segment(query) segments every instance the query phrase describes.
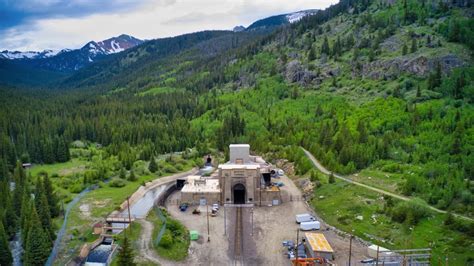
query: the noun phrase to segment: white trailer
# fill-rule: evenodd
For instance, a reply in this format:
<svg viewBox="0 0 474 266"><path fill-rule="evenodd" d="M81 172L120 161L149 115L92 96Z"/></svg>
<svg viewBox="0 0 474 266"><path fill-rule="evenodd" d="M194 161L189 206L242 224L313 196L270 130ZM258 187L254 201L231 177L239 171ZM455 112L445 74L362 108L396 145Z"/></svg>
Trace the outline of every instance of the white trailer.
<svg viewBox="0 0 474 266"><path fill-rule="evenodd" d="M296 217L296 221L298 224L304 222L309 222L317 220L311 215L307 213L303 213L305 214L297 214Z"/></svg>
<svg viewBox="0 0 474 266"><path fill-rule="evenodd" d="M320 228L320 222L318 221L311 221L309 222L304 222L300 223L300 228L302 231L319 230Z"/></svg>

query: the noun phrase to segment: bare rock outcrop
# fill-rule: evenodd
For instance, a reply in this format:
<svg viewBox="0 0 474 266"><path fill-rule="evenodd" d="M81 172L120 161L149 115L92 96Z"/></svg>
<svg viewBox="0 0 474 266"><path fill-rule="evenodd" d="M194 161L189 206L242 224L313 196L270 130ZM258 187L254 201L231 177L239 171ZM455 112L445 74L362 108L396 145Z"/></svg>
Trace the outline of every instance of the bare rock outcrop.
<svg viewBox="0 0 474 266"><path fill-rule="evenodd" d="M311 84L315 79L317 77L315 73L311 71L306 70L301 64L298 60L293 60L287 64L285 76L288 82L294 83L298 83L304 86Z"/></svg>
<svg viewBox="0 0 474 266"><path fill-rule="evenodd" d="M362 76L374 79L389 79L398 77L403 72L423 77L425 77L430 73L434 71L438 63L441 65L442 71L446 73L451 71L451 69L462 66L466 63L463 60L454 54L448 54L440 57L428 58L422 55L414 57L408 56L400 57L388 60L379 60L369 63L363 65L361 72Z"/></svg>

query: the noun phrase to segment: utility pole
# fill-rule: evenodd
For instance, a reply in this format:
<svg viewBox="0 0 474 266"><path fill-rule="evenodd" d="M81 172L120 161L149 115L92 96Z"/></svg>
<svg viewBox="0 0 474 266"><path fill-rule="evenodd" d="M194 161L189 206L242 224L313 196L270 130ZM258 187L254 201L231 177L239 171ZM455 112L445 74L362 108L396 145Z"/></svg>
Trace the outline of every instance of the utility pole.
<svg viewBox="0 0 474 266"><path fill-rule="evenodd" d="M210 234L209 221L209 215L208 208L208 204L206 204L207 221L207 228L208 240L206 241L210 242L210 237L209 232Z"/></svg>
<svg viewBox="0 0 474 266"><path fill-rule="evenodd" d="M129 199L130 197L128 195L127 200L128 215L130 232L130 234L132 230L131 219L130 206Z"/></svg>
<svg viewBox="0 0 474 266"><path fill-rule="evenodd" d="M224 206L224 235L226 235L226 205L224 204L223 208Z"/></svg>
<svg viewBox="0 0 474 266"><path fill-rule="evenodd" d="M297 229L297 236L295 246L296 244L295 248L296 246L296 259L298 259L298 249L299 235L299 229Z"/></svg>
<svg viewBox="0 0 474 266"><path fill-rule="evenodd" d="M376 262L376 266L380 265L378 264L379 260L379 245L377 245L377 251Z"/></svg>
<svg viewBox="0 0 474 266"><path fill-rule="evenodd" d="M349 266L351 265L351 259L352 245L352 241L353 237L354 236L350 235L350 240L349 255Z"/></svg>

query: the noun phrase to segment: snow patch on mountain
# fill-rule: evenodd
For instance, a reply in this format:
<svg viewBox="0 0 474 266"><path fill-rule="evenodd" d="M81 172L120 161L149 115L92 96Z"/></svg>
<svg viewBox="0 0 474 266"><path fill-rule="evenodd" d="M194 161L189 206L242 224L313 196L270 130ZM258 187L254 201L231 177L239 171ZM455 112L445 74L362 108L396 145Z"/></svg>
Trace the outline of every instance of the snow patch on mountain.
<svg viewBox="0 0 474 266"><path fill-rule="evenodd" d="M45 50L40 52L36 51L27 51L23 52L19 51L13 51L5 50L1 52L0 53L0 58L5 59L12 59L10 60L17 59L38 59L50 57L54 56L60 52L61 51Z"/></svg>
<svg viewBox="0 0 474 266"><path fill-rule="evenodd" d="M303 11L300 11L292 13L286 14L286 19L287 19L289 23L294 23L299 21L304 17L309 15L313 15L318 11L316 10L307 10Z"/></svg>

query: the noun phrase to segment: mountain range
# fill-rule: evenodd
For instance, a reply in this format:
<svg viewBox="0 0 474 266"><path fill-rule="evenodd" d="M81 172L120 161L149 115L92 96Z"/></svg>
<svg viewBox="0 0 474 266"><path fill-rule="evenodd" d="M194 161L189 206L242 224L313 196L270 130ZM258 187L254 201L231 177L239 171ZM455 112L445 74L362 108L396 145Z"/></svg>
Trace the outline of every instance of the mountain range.
<svg viewBox="0 0 474 266"><path fill-rule="evenodd" d="M30 72L35 69L45 71L54 72L53 77L60 73L65 74L75 72L95 62L100 61L110 55L118 53L134 47L146 42L129 35L123 34L122 35L101 41L90 41L82 47L78 49L63 49L59 51L48 50L40 51L28 51L24 52L7 50L0 52L0 59L12 60L8 62L0 60L0 76L2 76L1 72L11 70L12 66L18 72L23 68ZM305 16L315 14L318 10L306 10L273 16L259 20L251 24L246 28L242 26L237 26L232 30L235 32L258 32L263 33L271 30L283 25L291 24L300 20Z"/></svg>
<svg viewBox="0 0 474 266"><path fill-rule="evenodd" d="M58 52L47 50L40 52L36 52L30 51L26 52L10 51L4 51L0 53L0 58L15 60L19 64L26 64L30 67L36 68L44 70L62 72L66 73L75 71L87 65L108 55L117 53L143 43L144 41L128 35L122 34L122 35L97 42L93 41L89 42L79 49L64 49Z"/></svg>

